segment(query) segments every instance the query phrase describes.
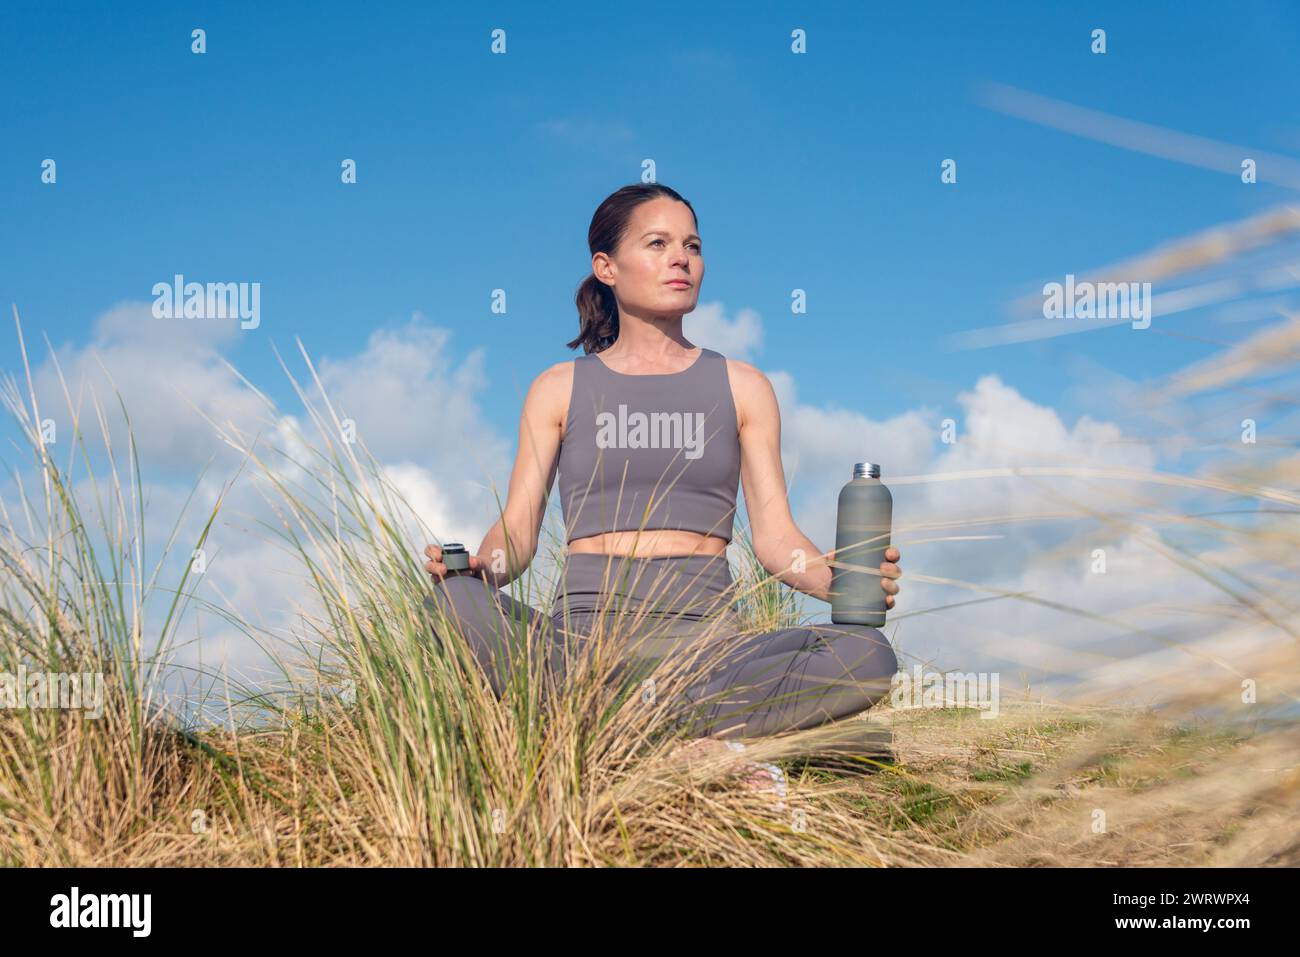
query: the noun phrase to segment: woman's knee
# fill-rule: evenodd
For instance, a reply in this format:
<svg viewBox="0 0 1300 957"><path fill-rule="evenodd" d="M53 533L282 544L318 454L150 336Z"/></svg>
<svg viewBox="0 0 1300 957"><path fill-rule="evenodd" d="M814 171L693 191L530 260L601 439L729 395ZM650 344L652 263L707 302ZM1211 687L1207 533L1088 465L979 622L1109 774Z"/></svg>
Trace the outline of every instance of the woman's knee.
<svg viewBox="0 0 1300 957"><path fill-rule="evenodd" d="M874 654L873 663L875 670L882 675L891 676L897 671L898 662L896 653L890 641L878 628L868 628L869 634L863 637L869 640Z"/></svg>
<svg viewBox="0 0 1300 957"><path fill-rule="evenodd" d="M872 629L874 654L867 669L868 673L864 676L869 698L869 706L873 706L889 695L899 666L896 652L886 637L876 629Z"/></svg>
<svg viewBox="0 0 1300 957"><path fill-rule="evenodd" d="M434 584L433 592L438 605L447 611L454 611L458 617L466 617L467 613L476 610L480 613L470 616L475 619L482 617L482 611L494 604L489 588L482 579L467 575L452 575Z"/></svg>
<svg viewBox="0 0 1300 957"><path fill-rule="evenodd" d="M499 698L505 686L509 653L506 629L501 625L502 613L484 581L474 576L452 575L434 583L432 597L425 600L425 606L436 612L432 628L433 638L446 648L444 629L456 633L458 643L467 648L483 669L494 692Z"/></svg>
<svg viewBox="0 0 1300 957"><path fill-rule="evenodd" d="M466 586L473 585L481 590L484 586L483 581L474 576L468 575L449 575L435 583L435 589L446 595L451 596L466 594Z"/></svg>
<svg viewBox="0 0 1300 957"><path fill-rule="evenodd" d="M888 694L899 665L896 652L886 636L878 629L865 625L837 625L820 628L823 637L834 650L848 674L859 686L866 700L866 707L872 706Z"/></svg>
<svg viewBox="0 0 1300 957"><path fill-rule="evenodd" d="M468 576L450 576L434 584L431 597L425 600L426 607L440 614L435 619L434 630L436 635L443 621L463 636L477 654L484 643L483 636L499 629L500 610L495 608L482 580Z"/></svg>

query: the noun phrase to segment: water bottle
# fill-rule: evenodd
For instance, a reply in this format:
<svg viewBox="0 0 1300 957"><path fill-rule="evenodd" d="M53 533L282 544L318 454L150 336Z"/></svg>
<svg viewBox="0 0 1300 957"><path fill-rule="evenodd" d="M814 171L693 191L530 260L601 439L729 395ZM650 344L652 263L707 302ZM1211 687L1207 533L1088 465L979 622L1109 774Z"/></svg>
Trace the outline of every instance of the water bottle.
<svg viewBox="0 0 1300 957"><path fill-rule="evenodd" d="M832 623L859 624L880 628L885 622L887 596L881 586L879 567L889 546L892 523L892 495L880 479L880 465L872 463L855 463L852 478L841 490L838 500L836 540L831 590ZM840 563L867 568L876 574L840 567Z"/></svg>

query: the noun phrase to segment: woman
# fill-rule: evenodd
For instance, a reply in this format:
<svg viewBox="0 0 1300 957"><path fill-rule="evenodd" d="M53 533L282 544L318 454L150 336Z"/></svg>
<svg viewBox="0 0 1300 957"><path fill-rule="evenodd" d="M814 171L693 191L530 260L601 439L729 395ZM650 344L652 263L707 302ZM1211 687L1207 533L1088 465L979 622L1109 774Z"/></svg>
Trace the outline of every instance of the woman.
<svg viewBox="0 0 1300 957"><path fill-rule="evenodd" d="M488 532L466 573L448 573L439 546L428 545L426 567L500 695L506 680L498 664L506 619L529 623L541 613L497 590L523 572L535 553L546 502L557 469L569 550L551 618L554 636L589 635L610 606L636 611L655 623L650 639L626 645L629 663L655 661L701 636L739 627L739 618L726 601L733 584L724 551L731 539L738 479L742 479L756 557L766 571L798 590L828 602L832 570L791 518L780 454L780 414L771 384L754 366L690 344L682 333L682 317L696 307L705 270L693 207L663 184L624 186L599 205L588 231L593 270L576 293L581 333L567 346L584 348L584 356L551 366L534 380L525 398L516 459L501 520ZM813 726L867 709L885 694L898 664L888 641L874 627L827 624L772 631L744 639L687 692L691 702L705 702L706 720L691 730L693 736L752 737ZM895 606L900 553L890 547L879 569L887 607ZM552 667L562 669L561 640L547 648ZM505 556L505 571L493 571L492 555Z"/></svg>

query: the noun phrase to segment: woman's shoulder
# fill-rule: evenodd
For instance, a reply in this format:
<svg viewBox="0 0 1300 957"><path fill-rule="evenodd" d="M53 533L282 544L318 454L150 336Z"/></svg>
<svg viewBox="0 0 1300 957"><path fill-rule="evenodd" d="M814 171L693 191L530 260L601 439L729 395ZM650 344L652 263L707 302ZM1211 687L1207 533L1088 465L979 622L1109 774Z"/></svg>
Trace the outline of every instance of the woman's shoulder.
<svg viewBox="0 0 1300 957"><path fill-rule="evenodd" d="M743 428L747 422L775 411L775 390L765 374L748 362L724 356L734 406L736 410L738 427Z"/></svg>
<svg viewBox="0 0 1300 957"><path fill-rule="evenodd" d="M757 388L767 385L770 389L770 384L766 376L752 364L739 359L723 356L722 357L726 364L728 375L734 385L749 388Z"/></svg>
<svg viewBox="0 0 1300 957"><path fill-rule="evenodd" d="M567 360L552 364L544 369L535 376L529 388L529 394L551 394L562 390L565 385L571 384L573 375L574 365L574 360Z"/></svg>
<svg viewBox="0 0 1300 957"><path fill-rule="evenodd" d="M575 373L575 359L569 359L552 364L544 369L534 378L525 400L526 404L536 403L544 412L547 421L562 428L566 421Z"/></svg>

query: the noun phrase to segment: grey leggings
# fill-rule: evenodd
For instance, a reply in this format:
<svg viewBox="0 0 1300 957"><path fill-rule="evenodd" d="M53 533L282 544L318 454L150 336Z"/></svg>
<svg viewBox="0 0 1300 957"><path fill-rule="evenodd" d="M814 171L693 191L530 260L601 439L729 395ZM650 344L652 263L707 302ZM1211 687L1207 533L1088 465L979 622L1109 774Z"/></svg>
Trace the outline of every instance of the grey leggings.
<svg viewBox="0 0 1300 957"><path fill-rule="evenodd" d="M891 646L881 631L866 625L819 623L741 637L741 620L728 599L735 589L726 556L635 558L578 553L568 555L548 621L540 611L475 577L457 574L434 585L434 595L441 608L458 625L498 697L508 682L505 666L511 659L503 643L507 636L528 634L553 675L561 679L573 650L620 611L633 616L637 624L615 630L611 624L600 634L623 630L616 673L631 682L639 681L667 656L727 636L725 652L700 654L701 671L684 691L690 719L682 718L684 732L691 736L756 737L815 726L869 709L887 693L899 663Z"/></svg>

